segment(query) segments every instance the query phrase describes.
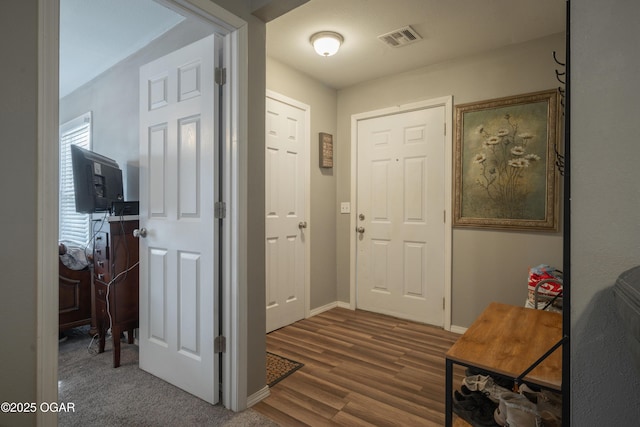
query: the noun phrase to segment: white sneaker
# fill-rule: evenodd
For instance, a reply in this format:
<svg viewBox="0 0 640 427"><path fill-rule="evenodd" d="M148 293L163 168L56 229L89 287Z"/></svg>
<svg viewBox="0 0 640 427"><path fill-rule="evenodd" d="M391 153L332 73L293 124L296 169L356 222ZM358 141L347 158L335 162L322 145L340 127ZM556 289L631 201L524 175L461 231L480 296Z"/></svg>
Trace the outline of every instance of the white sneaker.
<svg viewBox="0 0 640 427"><path fill-rule="evenodd" d="M511 391L496 384L490 376L486 375L471 375L473 376L468 376L463 379L462 384L472 391L479 391L484 393L490 399L496 403L498 403L502 394L506 393L510 393Z"/></svg>
<svg viewBox="0 0 640 427"><path fill-rule="evenodd" d="M541 417L534 403L530 401L524 396L520 394L512 392L508 392L503 394L500 398L499 405L494 414L494 418L497 424L501 426L520 427L538 427L542 425Z"/></svg>
<svg viewBox="0 0 640 427"><path fill-rule="evenodd" d="M519 390L520 393L536 404L538 412L540 413L543 419L543 425L548 426L557 426L561 425L562 411L562 398L561 394L546 390L534 391L525 384L521 384Z"/></svg>

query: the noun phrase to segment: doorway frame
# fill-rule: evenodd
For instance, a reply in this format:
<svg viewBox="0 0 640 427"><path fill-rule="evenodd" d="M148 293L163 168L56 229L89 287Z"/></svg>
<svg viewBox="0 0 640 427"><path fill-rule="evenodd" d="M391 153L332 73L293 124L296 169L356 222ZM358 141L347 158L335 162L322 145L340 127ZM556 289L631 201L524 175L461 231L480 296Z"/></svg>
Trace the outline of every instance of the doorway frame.
<svg viewBox="0 0 640 427"><path fill-rule="evenodd" d="M349 233L350 249L350 299L349 308L353 310L357 309L356 284L356 263L357 253L356 246L357 240L355 231L357 224L357 176L358 152L357 148L358 128L358 121L441 106L445 108L445 168L444 175L445 197L444 204L446 209L444 214L445 228L445 242L444 249L445 253L444 280L444 330L451 331L451 287L452 265L452 184L453 124L453 96L446 96L379 109L351 115L351 165L350 188L350 203L352 207L350 217Z"/></svg>
<svg viewBox="0 0 640 427"><path fill-rule="evenodd" d="M202 18L224 31L224 65L227 69L228 84L224 85L224 111L223 118L225 130L221 143L224 151L223 179L224 183L224 200L229 208L223 231L223 250L229 254L222 267L224 272L222 283L223 299L220 303L224 309L222 314L223 332L229 344L222 356L222 404L235 412L247 408L247 290L246 267L247 185L248 85L248 26L245 21L210 0L155 0L179 13L188 13ZM37 266L37 327L36 350L37 368L36 377L38 402L58 402L58 332L57 287L51 286L51 277L56 277L58 263L55 249L58 239L58 210L50 207L58 205L59 153L59 61L59 16L60 0L38 0L38 144L37 213L38 217ZM57 425L57 413L37 411L37 425Z"/></svg>

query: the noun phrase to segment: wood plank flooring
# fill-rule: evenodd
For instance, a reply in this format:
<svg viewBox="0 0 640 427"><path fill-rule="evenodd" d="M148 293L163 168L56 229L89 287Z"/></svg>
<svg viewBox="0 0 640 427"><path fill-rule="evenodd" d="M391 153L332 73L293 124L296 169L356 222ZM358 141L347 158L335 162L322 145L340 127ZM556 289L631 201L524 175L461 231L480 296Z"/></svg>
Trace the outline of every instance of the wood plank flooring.
<svg viewBox="0 0 640 427"><path fill-rule="evenodd" d="M435 327L362 311L336 308L267 334L267 351L304 363L303 367L271 388L271 395L252 408L283 426L444 426L445 370L444 354L460 336ZM454 386L460 383L463 373L463 369L455 369L454 374Z"/></svg>

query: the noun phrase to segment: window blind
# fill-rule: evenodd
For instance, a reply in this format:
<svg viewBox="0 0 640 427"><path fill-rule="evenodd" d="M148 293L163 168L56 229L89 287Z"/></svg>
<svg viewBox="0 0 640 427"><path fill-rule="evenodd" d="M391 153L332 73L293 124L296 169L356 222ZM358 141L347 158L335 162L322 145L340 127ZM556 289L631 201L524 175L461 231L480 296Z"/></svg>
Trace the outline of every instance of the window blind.
<svg viewBox="0 0 640 427"><path fill-rule="evenodd" d="M71 154L70 146L75 145L87 149L91 149L92 122L92 113L88 112L60 126L60 158L59 219L59 237L60 241L72 243L82 247L89 243L90 235L90 215L76 212Z"/></svg>

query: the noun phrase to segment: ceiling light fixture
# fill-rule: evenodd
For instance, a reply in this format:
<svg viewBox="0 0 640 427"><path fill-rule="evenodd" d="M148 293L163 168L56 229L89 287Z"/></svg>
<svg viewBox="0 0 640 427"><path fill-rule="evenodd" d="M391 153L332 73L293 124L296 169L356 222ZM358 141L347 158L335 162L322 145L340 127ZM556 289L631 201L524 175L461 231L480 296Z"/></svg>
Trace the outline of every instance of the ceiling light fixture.
<svg viewBox="0 0 640 427"><path fill-rule="evenodd" d="M317 53L322 56L331 56L335 54L338 50L344 40L342 36L335 32L326 31L322 31L314 34L311 36L310 41L314 48Z"/></svg>

